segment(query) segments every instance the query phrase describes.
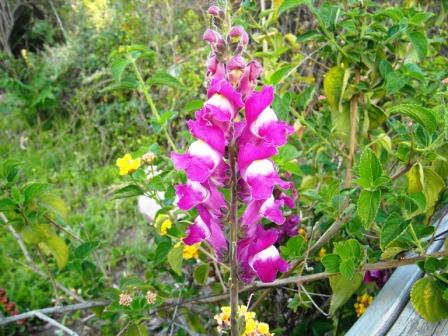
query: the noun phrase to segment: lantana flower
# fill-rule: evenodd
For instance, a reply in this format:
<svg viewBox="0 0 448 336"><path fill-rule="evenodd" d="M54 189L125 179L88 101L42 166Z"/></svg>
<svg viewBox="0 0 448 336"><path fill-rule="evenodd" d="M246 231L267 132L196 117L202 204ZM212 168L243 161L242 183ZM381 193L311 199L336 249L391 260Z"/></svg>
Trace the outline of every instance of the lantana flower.
<svg viewBox="0 0 448 336"><path fill-rule="evenodd" d="M132 173L136 171L140 166L140 160L138 159L133 159L131 155L128 153L129 154L125 154L122 158L117 159L116 164L119 168L119 174L123 176L123 175L127 175Z"/></svg>

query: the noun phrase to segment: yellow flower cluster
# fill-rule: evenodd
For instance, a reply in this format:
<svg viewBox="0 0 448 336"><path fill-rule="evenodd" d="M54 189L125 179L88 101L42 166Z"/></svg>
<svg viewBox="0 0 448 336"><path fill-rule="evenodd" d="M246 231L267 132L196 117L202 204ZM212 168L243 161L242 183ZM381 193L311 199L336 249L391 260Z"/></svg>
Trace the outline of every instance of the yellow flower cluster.
<svg viewBox="0 0 448 336"><path fill-rule="evenodd" d="M164 236L165 235L166 235L168 231L172 226L172 221L168 218L162 222L162 223L160 227L160 235Z"/></svg>
<svg viewBox="0 0 448 336"><path fill-rule="evenodd" d="M237 316L238 320L244 320L244 331L240 334L243 336L274 336L269 331L269 325L266 323L260 322L255 319L257 313L248 311L248 307L244 305L240 305L238 309ZM226 329L230 329L230 321L231 309L229 306L221 307L221 313L214 316L214 318L218 324L217 331L221 332Z"/></svg>
<svg viewBox="0 0 448 336"><path fill-rule="evenodd" d="M121 158L117 159L116 164L119 168L119 174L123 176L124 175L130 174L136 171L140 166L140 160L138 159L132 159L132 157L130 154L126 154Z"/></svg>
<svg viewBox="0 0 448 336"><path fill-rule="evenodd" d="M183 254L183 258L187 260L190 259L195 258L196 260L199 256L199 251L198 253L200 243L192 245L185 245L184 247Z"/></svg>
<svg viewBox="0 0 448 336"><path fill-rule="evenodd" d="M373 301L373 297L366 293L362 295L357 297L357 301L354 305L357 316L358 317L359 317L365 312L368 307L372 302Z"/></svg>

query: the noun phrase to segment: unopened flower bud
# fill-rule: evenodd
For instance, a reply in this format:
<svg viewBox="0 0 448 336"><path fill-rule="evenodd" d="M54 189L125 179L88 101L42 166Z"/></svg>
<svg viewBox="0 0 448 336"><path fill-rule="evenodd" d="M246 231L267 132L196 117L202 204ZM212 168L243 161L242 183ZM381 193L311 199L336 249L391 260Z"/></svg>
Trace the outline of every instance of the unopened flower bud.
<svg viewBox="0 0 448 336"><path fill-rule="evenodd" d="M229 71L229 79L232 85L234 85L238 84L244 72L244 69L246 64L243 58L239 55L236 56L235 56L227 63L227 67Z"/></svg>
<svg viewBox="0 0 448 336"><path fill-rule="evenodd" d="M207 29L203 35L203 40L209 42L210 44L214 44L217 43L219 37L219 33L216 32L216 31L209 29Z"/></svg>
<svg viewBox="0 0 448 336"><path fill-rule="evenodd" d="M233 42L238 42L243 34L245 33L244 28L240 26L233 26L230 30L229 34L228 34L232 41Z"/></svg>
<svg viewBox="0 0 448 336"><path fill-rule="evenodd" d="M225 78L225 74L226 70L224 64L219 61L216 55L213 54L209 56L208 62L207 73L207 77L209 80L214 79L221 79Z"/></svg>
<svg viewBox="0 0 448 336"><path fill-rule="evenodd" d="M207 13L208 11L208 14L214 17L219 17L221 11L219 7L214 5L209 7Z"/></svg>
<svg viewBox="0 0 448 336"><path fill-rule="evenodd" d="M146 294L146 300L148 304L153 304L155 303L157 298L157 294L153 292L150 290L148 290Z"/></svg>
<svg viewBox="0 0 448 336"><path fill-rule="evenodd" d="M131 296L131 295L125 293L121 293L119 297L119 304L123 306L130 306L131 302L132 304L133 298Z"/></svg>
<svg viewBox="0 0 448 336"><path fill-rule="evenodd" d="M152 163L153 162L155 158L155 154L152 152L147 152L147 153L143 155L141 159L143 165L144 164L148 164L148 165Z"/></svg>

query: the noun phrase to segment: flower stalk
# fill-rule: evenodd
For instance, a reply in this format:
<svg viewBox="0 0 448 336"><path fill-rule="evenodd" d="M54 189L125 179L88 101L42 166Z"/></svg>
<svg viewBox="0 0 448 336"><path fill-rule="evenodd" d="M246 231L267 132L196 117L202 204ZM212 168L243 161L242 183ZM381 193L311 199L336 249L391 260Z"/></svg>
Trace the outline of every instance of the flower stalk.
<svg viewBox="0 0 448 336"><path fill-rule="evenodd" d="M231 319L231 335L239 335L239 331L237 319L238 299L238 269L237 252L238 230L238 206L237 183L236 154L236 144L233 142L229 147L229 160L231 175L231 195L230 218L230 277L229 281L230 295Z"/></svg>

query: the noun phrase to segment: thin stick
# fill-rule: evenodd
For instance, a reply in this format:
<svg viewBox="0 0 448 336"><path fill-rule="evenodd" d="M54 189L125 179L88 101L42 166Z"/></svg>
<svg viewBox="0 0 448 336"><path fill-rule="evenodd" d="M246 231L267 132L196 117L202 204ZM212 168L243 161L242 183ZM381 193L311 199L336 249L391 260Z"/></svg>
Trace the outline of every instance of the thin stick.
<svg viewBox="0 0 448 336"><path fill-rule="evenodd" d="M53 307L36 310L10 317L0 319L0 326L35 316L35 312L40 312L44 314L63 313L80 310L109 305L111 301L92 301L73 305ZM315 274L294 276L277 280L271 283L263 283L258 281L241 289L240 293L254 291L261 289L273 287L280 287L291 284L297 284L299 285L310 282L325 279L340 273L336 273L321 272ZM424 260L428 257L444 257L448 256L448 250L408 258L399 259L375 263L366 264L357 271L360 272L389 269L414 264L420 261ZM194 298L183 301L178 303L173 301L167 301L166 304L159 306L154 312L163 310L170 306L174 307L192 303L213 303L228 299L228 294L220 294Z"/></svg>
<svg viewBox="0 0 448 336"><path fill-rule="evenodd" d="M358 105L359 95L355 95L351 102L351 122L350 139L349 152L347 160L346 174L345 181L345 187L347 188L351 186L352 180L352 172L353 160L355 152L356 144L356 138L358 126ZM355 80L355 84L359 82L359 76L360 78L359 70L356 70Z"/></svg>
<svg viewBox="0 0 448 336"><path fill-rule="evenodd" d="M37 311L37 312L34 313L35 316L41 319L62 330L68 334L72 336L79 336L79 334L70 329L65 326L61 324L57 321L47 316L42 313Z"/></svg>
<svg viewBox="0 0 448 336"><path fill-rule="evenodd" d="M64 306L58 306L45 308L31 311L21 314L5 318L0 320L0 326L5 325L9 323L18 321L34 317L36 312L39 312L46 315L51 314L67 313L68 312L82 310L109 305L112 302L104 300L95 300L97 301L92 301L70 305Z"/></svg>
<svg viewBox="0 0 448 336"><path fill-rule="evenodd" d="M36 246L36 249L41 260L44 264L48 274L48 276L52 285L55 297L56 306L57 305L59 305L59 297L56 282L54 278L50 268L42 252L38 246Z"/></svg>
<svg viewBox="0 0 448 336"><path fill-rule="evenodd" d="M230 277L229 281L230 293L231 321L231 336L239 336L239 331L237 319L238 301L238 295L239 291L238 286L238 265L237 256L238 210L238 204L236 166L236 144L233 142L229 147L229 159L231 174L231 195L230 218Z"/></svg>

